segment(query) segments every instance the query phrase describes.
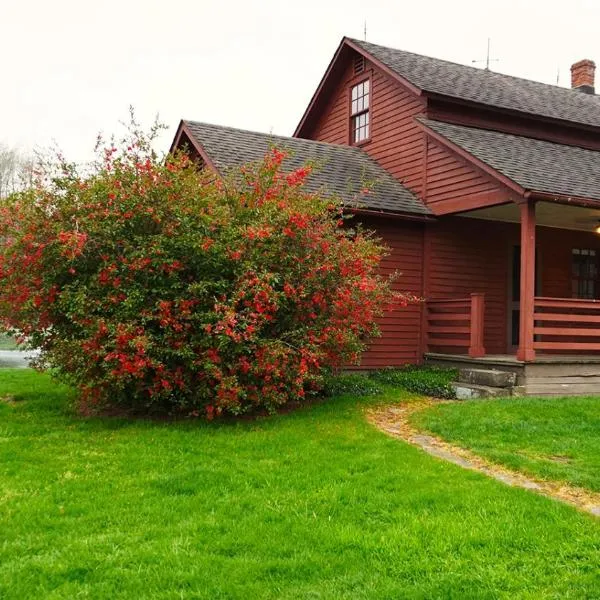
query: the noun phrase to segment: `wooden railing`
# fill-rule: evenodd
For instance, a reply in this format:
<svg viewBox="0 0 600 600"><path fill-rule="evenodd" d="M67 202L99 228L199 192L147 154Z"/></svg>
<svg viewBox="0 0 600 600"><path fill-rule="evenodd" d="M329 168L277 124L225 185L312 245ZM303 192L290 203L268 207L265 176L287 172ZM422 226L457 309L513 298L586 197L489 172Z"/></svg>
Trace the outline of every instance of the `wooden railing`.
<svg viewBox="0 0 600 600"><path fill-rule="evenodd" d="M600 352L600 301L576 299L541 297L536 297L534 303L534 349L559 352L579 351Z"/></svg>
<svg viewBox="0 0 600 600"><path fill-rule="evenodd" d="M467 298L430 300L426 301L427 321L426 330L428 351L441 351L456 354L467 354L472 357L481 357L485 355L485 350L483 341L484 323L484 294L474 293Z"/></svg>

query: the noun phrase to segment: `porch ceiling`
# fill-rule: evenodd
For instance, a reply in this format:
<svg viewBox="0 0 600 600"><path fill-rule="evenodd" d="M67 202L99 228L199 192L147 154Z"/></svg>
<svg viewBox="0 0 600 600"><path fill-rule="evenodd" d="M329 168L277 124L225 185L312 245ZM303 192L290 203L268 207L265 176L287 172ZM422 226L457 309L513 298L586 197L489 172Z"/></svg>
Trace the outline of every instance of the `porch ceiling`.
<svg viewBox="0 0 600 600"><path fill-rule="evenodd" d="M581 231L593 232L600 223L600 208L587 208L567 205L550 202L538 202L536 206L536 221L538 226L542 226ZM456 216L497 221L520 223L519 206L514 203L500 205L471 211Z"/></svg>

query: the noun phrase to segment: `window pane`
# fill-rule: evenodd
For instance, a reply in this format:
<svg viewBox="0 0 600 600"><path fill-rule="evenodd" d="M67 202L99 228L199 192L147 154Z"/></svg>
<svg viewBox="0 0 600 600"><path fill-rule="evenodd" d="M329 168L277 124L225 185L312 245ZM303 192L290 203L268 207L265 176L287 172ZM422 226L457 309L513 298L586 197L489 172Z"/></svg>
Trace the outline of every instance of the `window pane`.
<svg viewBox="0 0 600 600"><path fill-rule="evenodd" d="M366 109L370 108L369 107L369 94L368 94L363 97L364 108Z"/></svg>
<svg viewBox="0 0 600 600"><path fill-rule="evenodd" d="M352 114L356 114L354 113L358 112L358 105L357 100L352 100L351 108Z"/></svg>
<svg viewBox="0 0 600 600"><path fill-rule="evenodd" d="M353 101L354 100L357 98L358 94L357 86L354 86L352 89L351 97Z"/></svg>
<svg viewBox="0 0 600 600"><path fill-rule="evenodd" d="M363 85L364 93L367 94L369 93L369 80L366 80Z"/></svg>
<svg viewBox="0 0 600 600"><path fill-rule="evenodd" d="M572 250L572 292L574 297L589 299L593 299L597 297L598 289L598 268L596 250L590 249L578 248Z"/></svg>

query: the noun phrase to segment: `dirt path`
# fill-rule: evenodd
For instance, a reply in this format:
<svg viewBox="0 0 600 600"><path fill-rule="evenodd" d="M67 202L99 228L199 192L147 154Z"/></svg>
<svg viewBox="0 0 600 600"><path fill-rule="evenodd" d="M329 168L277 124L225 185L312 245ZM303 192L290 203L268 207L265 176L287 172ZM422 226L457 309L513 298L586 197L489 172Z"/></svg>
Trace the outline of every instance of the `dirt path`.
<svg viewBox="0 0 600 600"><path fill-rule="evenodd" d="M450 444L439 438L418 432L409 422L409 416L432 405L436 401L428 400L381 407L368 411L367 417L370 422L387 434L421 448L430 455L453 463L464 468L480 472L511 486L524 488L563 502L600 517L600 493L596 493L564 484L532 478L490 462L461 447Z"/></svg>

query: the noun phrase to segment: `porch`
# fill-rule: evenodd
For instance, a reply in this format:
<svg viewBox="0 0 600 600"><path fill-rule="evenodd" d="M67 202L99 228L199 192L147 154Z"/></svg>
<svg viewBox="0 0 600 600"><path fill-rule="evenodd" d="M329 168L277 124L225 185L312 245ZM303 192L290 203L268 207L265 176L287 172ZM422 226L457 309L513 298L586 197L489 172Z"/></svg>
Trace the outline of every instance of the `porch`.
<svg viewBox="0 0 600 600"><path fill-rule="evenodd" d="M430 284L423 313L424 356L427 363L465 368L491 369L516 373L520 393L531 395L600 394L600 269L597 261L600 256L600 238L594 230L600 223L599 209L530 201L469 212L464 216L483 220L477 224L471 220L473 241L461 242L477 258L464 258L463 272L456 276L455 290L464 293L444 296L434 282ZM508 244L490 249L484 241L501 222L502 234L495 237L508 240ZM494 291L479 271L475 274L474 265L483 271L485 263L489 264L488 277L497 277ZM428 245L432 263L445 249L435 249L435 232ZM501 273L499 252L505 252L506 269ZM463 292L471 282L470 294ZM465 223L466 218L454 218Z"/></svg>

